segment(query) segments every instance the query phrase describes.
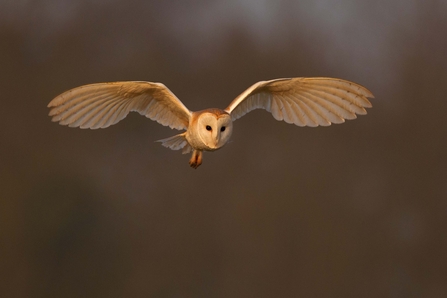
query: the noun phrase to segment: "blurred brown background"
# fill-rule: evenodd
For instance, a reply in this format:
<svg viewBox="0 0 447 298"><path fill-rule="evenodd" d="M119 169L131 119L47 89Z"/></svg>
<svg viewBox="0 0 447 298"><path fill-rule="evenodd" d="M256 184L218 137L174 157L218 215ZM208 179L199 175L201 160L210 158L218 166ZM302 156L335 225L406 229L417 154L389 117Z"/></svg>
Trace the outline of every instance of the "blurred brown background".
<svg viewBox="0 0 447 298"><path fill-rule="evenodd" d="M0 0L0 297L447 297L447 127L444 116L447 110L447 2L418 0L338 1L140 1ZM258 109L236 122L232 142L222 150L204 155L204 163L197 171L188 167L189 156L168 150L153 141L178 133L134 113L120 123L105 130L72 129L50 122L46 105L56 95L83 84L119 80L145 80L165 83L191 110L226 106L235 96L259 80L298 76L333 76L355 81L369 88L376 97L367 116L326 128L302 128L275 121L271 115Z"/></svg>

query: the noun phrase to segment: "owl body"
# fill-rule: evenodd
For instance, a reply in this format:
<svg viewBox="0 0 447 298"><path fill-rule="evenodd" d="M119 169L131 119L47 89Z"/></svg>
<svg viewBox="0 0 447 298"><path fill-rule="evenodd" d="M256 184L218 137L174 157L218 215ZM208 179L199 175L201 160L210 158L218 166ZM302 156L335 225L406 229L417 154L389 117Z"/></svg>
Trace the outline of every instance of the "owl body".
<svg viewBox="0 0 447 298"><path fill-rule="evenodd" d="M128 112L135 111L161 124L172 128L187 131L159 141L164 146L173 150L181 150L185 153L193 152L189 164L195 169L202 164L202 151L214 151L223 147L229 140L233 131L233 122L254 109L263 109L271 113L275 119L300 126L328 126L332 123L342 123L347 119L355 119L357 114L366 114L365 108L372 107L368 99L374 97L370 91L361 85L341 79L323 78L290 78L261 81L253 85L234 99L225 110L212 108L194 112L188 109L164 84L140 81L101 83L81 86L65 92L53 99L47 106L51 109L49 114L55 122L72 127L88 128L92 129L105 128L118 122L127 116Z"/></svg>

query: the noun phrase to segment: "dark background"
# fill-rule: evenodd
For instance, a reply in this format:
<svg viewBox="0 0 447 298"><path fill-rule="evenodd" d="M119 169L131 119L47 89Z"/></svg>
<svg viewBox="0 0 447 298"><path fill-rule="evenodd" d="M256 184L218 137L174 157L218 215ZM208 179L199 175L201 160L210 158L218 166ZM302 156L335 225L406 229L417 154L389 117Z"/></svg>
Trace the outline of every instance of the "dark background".
<svg viewBox="0 0 447 298"><path fill-rule="evenodd" d="M0 0L0 297L447 297L447 180L446 165L447 126L445 120L447 108L447 2L418 0L338 1L138 1ZM165 83L192 111L212 107L225 108L234 97L259 80L298 76L331 76L351 80L369 88L375 95L367 115L344 124L321 128L301 128L274 120L271 115L258 109L235 122L232 142L220 151L204 154L204 164L195 171L188 166L189 156L168 150L153 141L178 133L133 113L120 123L105 130L72 129L50 122L46 105L55 96L71 88L90 83L123 80L141 80Z"/></svg>

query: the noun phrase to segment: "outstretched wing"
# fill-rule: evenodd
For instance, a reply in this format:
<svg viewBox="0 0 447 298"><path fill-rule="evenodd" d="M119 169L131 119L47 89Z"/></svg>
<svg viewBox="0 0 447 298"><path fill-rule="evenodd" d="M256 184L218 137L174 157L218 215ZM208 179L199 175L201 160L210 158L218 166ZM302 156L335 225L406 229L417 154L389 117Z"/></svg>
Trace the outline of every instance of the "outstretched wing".
<svg viewBox="0 0 447 298"><path fill-rule="evenodd" d="M352 82L340 79L332 78L316 77L318 78L289 78L258 82L249 88L232 101L225 111L229 113L234 121L249 112L255 109L264 109L272 113L273 117L279 121L283 120L288 123L292 123L299 126L328 126L332 123L343 123L345 119L355 119L357 114L362 115L367 113L365 109L372 106L367 98L374 98L373 94L369 90L362 86Z"/></svg>
<svg viewBox="0 0 447 298"><path fill-rule="evenodd" d="M118 122L127 116L129 112L135 111L165 126L177 129L187 129L191 113L183 104L165 85L158 83L131 81L129 82L122 82L102 83L86 85L69 90L53 99L47 106L51 109L49 115L52 116L52 121L72 127L88 128L92 129L105 128Z"/></svg>

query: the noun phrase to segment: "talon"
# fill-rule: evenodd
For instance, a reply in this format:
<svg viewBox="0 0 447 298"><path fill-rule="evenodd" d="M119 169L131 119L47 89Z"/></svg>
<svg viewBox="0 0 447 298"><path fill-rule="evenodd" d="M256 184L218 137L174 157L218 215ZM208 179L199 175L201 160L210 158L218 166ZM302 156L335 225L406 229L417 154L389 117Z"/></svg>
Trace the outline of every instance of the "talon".
<svg viewBox="0 0 447 298"><path fill-rule="evenodd" d="M195 162L190 161L189 163L192 168L196 169L198 166L199 165Z"/></svg>
<svg viewBox="0 0 447 298"><path fill-rule="evenodd" d="M191 158L189 162L189 163L192 168L197 169L202 163L202 151L196 150L194 150Z"/></svg>

